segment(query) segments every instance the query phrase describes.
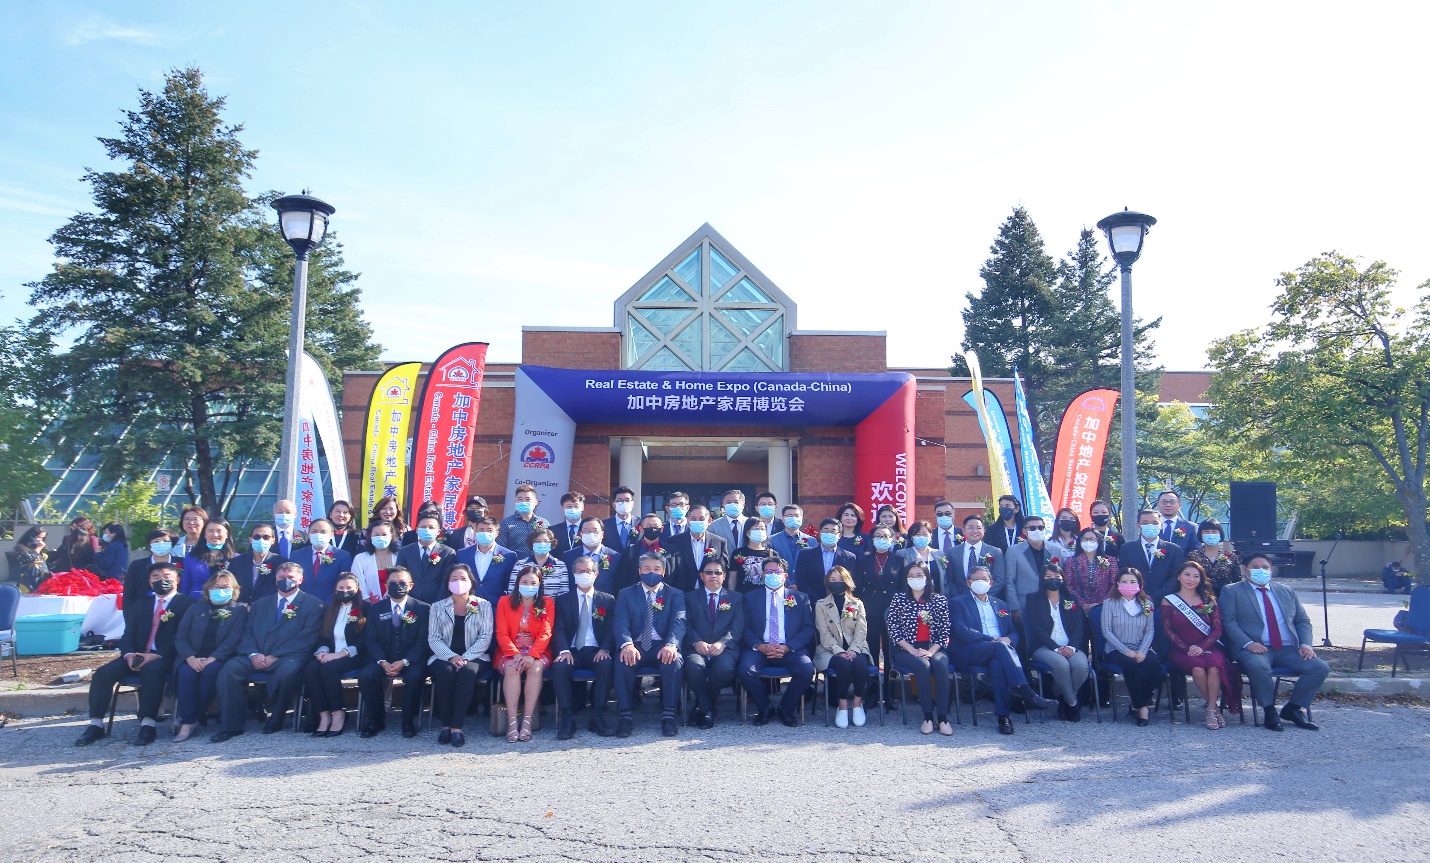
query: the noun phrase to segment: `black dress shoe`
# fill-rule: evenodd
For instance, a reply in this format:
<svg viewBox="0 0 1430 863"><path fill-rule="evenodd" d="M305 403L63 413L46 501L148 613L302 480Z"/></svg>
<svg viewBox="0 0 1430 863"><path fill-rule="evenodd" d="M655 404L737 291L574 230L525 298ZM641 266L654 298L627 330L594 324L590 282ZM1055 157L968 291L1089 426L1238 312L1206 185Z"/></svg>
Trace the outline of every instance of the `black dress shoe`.
<svg viewBox="0 0 1430 863"><path fill-rule="evenodd" d="M307 735L314 738L320 738L324 737L328 735L328 729L318 730L316 729Z"/></svg>
<svg viewBox="0 0 1430 863"><path fill-rule="evenodd" d="M782 708L779 712L780 717L783 724L788 727L798 727L800 724L799 718L795 715L791 713L786 713Z"/></svg>
<svg viewBox="0 0 1430 863"><path fill-rule="evenodd" d="M1055 706L1059 703L1054 700L1041 697L1028 686L1024 685L1019 687L1017 691L1021 696L1026 708L1041 710L1046 710Z"/></svg>
<svg viewBox="0 0 1430 863"><path fill-rule="evenodd" d="M213 743L222 743L228 741L234 737L242 735L244 731L233 731L223 730L211 736L209 740Z"/></svg>
<svg viewBox="0 0 1430 863"><path fill-rule="evenodd" d="M622 716L618 720L615 736L619 738L628 738L632 736L633 730L633 718Z"/></svg>
<svg viewBox="0 0 1430 863"><path fill-rule="evenodd" d="M451 746L458 748L465 746L465 737L462 731L458 730L453 730L451 733Z"/></svg>
<svg viewBox="0 0 1430 863"><path fill-rule="evenodd" d="M451 743L452 739L452 731L449 729L444 729L438 734L437 743L440 745L447 745Z"/></svg>
<svg viewBox="0 0 1430 863"><path fill-rule="evenodd" d="M322 736L327 737L337 737L342 735L346 731L347 727L345 724L343 727L335 730L330 729Z"/></svg>
<svg viewBox="0 0 1430 863"><path fill-rule="evenodd" d="M768 725L771 720L773 712L773 708L767 708L763 710L757 710L752 720L752 724L756 726L763 726Z"/></svg>
<svg viewBox="0 0 1430 863"><path fill-rule="evenodd" d="M704 716L704 711L698 707L694 707L689 711L687 718L687 725L692 726L699 726Z"/></svg>
<svg viewBox="0 0 1430 863"><path fill-rule="evenodd" d="M102 727L91 724L87 726L81 737L76 742L76 746L87 746L105 737L105 732Z"/></svg>
<svg viewBox="0 0 1430 863"><path fill-rule="evenodd" d="M711 714L702 713L701 719L698 727L706 730L711 729L715 726L715 717Z"/></svg>
<svg viewBox="0 0 1430 863"><path fill-rule="evenodd" d="M418 732L415 726L404 722L401 728L401 736L405 739L411 739L415 737Z"/></svg>
<svg viewBox="0 0 1430 863"><path fill-rule="evenodd" d="M1011 735L1015 733L1013 724L1010 717L1006 716L997 716L998 733L1006 735Z"/></svg>
<svg viewBox="0 0 1430 863"><path fill-rule="evenodd" d="M133 744L137 746L146 746L154 743L157 737L157 730L156 726L141 726Z"/></svg>
<svg viewBox="0 0 1430 863"><path fill-rule="evenodd" d="M271 720L263 725L261 732L266 735L276 733L282 730L283 726L282 720L276 721Z"/></svg>
<svg viewBox="0 0 1430 863"><path fill-rule="evenodd" d="M1269 730L1278 731L1283 731L1284 727L1278 717L1274 707L1266 707L1264 710L1264 717L1263 726Z"/></svg>
<svg viewBox="0 0 1430 863"><path fill-rule="evenodd" d="M1303 713L1302 708L1292 704L1288 704L1280 711L1280 718L1287 720L1299 728L1306 730L1319 730L1319 726L1308 720Z"/></svg>
<svg viewBox="0 0 1430 863"><path fill-rule="evenodd" d="M1074 704L1065 707L1066 720L1073 723L1080 722L1081 716L1081 710L1080 705Z"/></svg>
<svg viewBox="0 0 1430 863"><path fill-rule="evenodd" d="M666 737L676 737L678 734L678 725L675 719L671 718L669 719L662 719L661 726L662 735Z"/></svg>
<svg viewBox="0 0 1430 863"><path fill-rule="evenodd" d="M616 732L608 726L605 721L604 716L598 714L590 719L588 723L588 729L594 733L601 737L612 737Z"/></svg>
<svg viewBox="0 0 1430 863"><path fill-rule="evenodd" d="M1150 719L1147 717L1136 717L1136 725L1139 727L1147 727L1150 723Z"/></svg>
<svg viewBox="0 0 1430 863"><path fill-rule="evenodd" d="M568 740L574 737L576 729L574 718L569 711L563 711L561 716L558 721L558 725L556 737L558 741Z"/></svg>
<svg viewBox="0 0 1430 863"><path fill-rule="evenodd" d="M359 734L360 739L369 739L375 736L379 733L376 725L371 723L363 727Z"/></svg>

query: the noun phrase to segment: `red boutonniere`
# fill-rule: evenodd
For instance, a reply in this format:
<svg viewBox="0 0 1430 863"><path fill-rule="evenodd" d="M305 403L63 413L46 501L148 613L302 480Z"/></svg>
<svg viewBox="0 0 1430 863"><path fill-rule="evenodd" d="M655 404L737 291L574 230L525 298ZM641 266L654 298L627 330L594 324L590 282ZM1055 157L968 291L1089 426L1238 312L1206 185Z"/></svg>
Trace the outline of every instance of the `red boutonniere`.
<svg viewBox="0 0 1430 863"><path fill-rule="evenodd" d="M1070 611L1076 609L1077 605L1074 600L1064 600L1062 604L1063 611L1064 610Z"/></svg>
<svg viewBox="0 0 1430 863"><path fill-rule="evenodd" d="M548 563L542 567L545 574L550 575L554 573L554 564Z"/></svg>
<svg viewBox="0 0 1430 863"><path fill-rule="evenodd" d="M323 565L332 564L335 560L335 556L331 551L325 550L319 554L319 559Z"/></svg>
<svg viewBox="0 0 1430 863"><path fill-rule="evenodd" d="M160 617L160 623L166 623L174 618L174 613L172 610L166 609L164 613Z"/></svg>
<svg viewBox="0 0 1430 863"><path fill-rule="evenodd" d="M985 553L982 557L982 562L986 565L992 565L994 561L994 556L990 553Z"/></svg>
<svg viewBox="0 0 1430 863"><path fill-rule="evenodd" d="M542 517L536 516L533 521L534 527L549 527L549 523Z"/></svg>
<svg viewBox="0 0 1430 863"><path fill-rule="evenodd" d="M655 611L663 611L665 606L664 600L659 598L654 601L652 606Z"/></svg>
<svg viewBox="0 0 1430 863"><path fill-rule="evenodd" d="M401 617L402 622L409 625L417 623L417 617L413 611L407 610Z"/></svg>
<svg viewBox="0 0 1430 863"><path fill-rule="evenodd" d="M1174 536L1178 538L1182 538L1186 536L1186 532L1184 528L1174 528Z"/></svg>
<svg viewBox="0 0 1430 863"><path fill-rule="evenodd" d="M592 618L598 621L603 621L606 615L606 609L603 607L597 607L592 613Z"/></svg>
<svg viewBox="0 0 1430 863"><path fill-rule="evenodd" d="M600 558L600 568L603 570L608 570L610 567L610 559L609 555L602 554Z"/></svg>
<svg viewBox="0 0 1430 863"><path fill-rule="evenodd" d="M356 608L351 608L349 614L349 623L355 623L361 619L361 615L360 610Z"/></svg>
<svg viewBox="0 0 1430 863"><path fill-rule="evenodd" d="M846 605L843 609L841 617L844 619L851 619L856 617L857 611L855 607L851 605Z"/></svg>
<svg viewBox="0 0 1430 863"><path fill-rule="evenodd" d="M472 613L479 613L480 607L476 598L469 598L466 606L468 611Z"/></svg>
<svg viewBox="0 0 1430 863"><path fill-rule="evenodd" d="M263 575L267 575L271 574L272 570L272 566L265 564L260 564L257 569L258 574Z"/></svg>
<svg viewBox="0 0 1430 863"><path fill-rule="evenodd" d="M1165 551L1159 547L1154 551L1154 558L1160 559L1165 557Z"/></svg>
<svg viewBox="0 0 1430 863"><path fill-rule="evenodd" d="M722 601L717 606L717 611L730 611L732 607L731 603L727 601Z"/></svg>
<svg viewBox="0 0 1430 863"><path fill-rule="evenodd" d="M492 562L498 564L503 563L505 559L503 555L499 552L495 552L492 558Z"/></svg>
<svg viewBox="0 0 1430 863"><path fill-rule="evenodd" d="M905 537L901 534L896 536L894 540L894 545L898 547L903 547L906 543Z"/></svg>
<svg viewBox="0 0 1430 863"><path fill-rule="evenodd" d="M226 620L232 615L232 611L227 608L221 608L214 611L212 615L213 619L220 621Z"/></svg>
<svg viewBox="0 0 1430 863"><path fill-rule="evenodd" d="M996 610L996 615L1001 618L1005 618L1010 616L1008 610L1003 608L1001 608Z"/></svg>
<svg viewBox="0 0 1430 863"><path fill-rule="evenodd" d="M956 547L961 545L965 543L965 538L961 535L959 535L954 537L954 546Z"/></svg>
<svg viewBox="0 0 1430 863"><path fill-rule="evenodd" d="M1209 618L1215 610L1213 604L1208 602L1209 603L1204 603L1197 608L1198 613Z"/></svg>
<svg viewBox="0 0 1430 863"><path fill-rule="evenodd" d="M796 602L792 596L787 596L784 600L783 604L787 608L793 608L796 606Z"/></svg>
<svg viewBox="0 0 1430 863"><path fill-rule="evenodd" d="M428 555L428 559L429 563L434 565L440 562L441 557L440 552L435 550Z"/></svg>
<svg viewBox="0 0 1430 863"><path fill-rule="evenodd" d="M736 555L734 558L734 562L736 566L743 566L747 558L743 555Z"/></svg>
<svg viewBox="0 0 1430 863"><path fill-rule="evenodd" d="M537 617L542 617L546 615L546 609L544 605L534 605L534 611Z"/></svg>
<svg viewBox="0 0 1430 863"><path fill-rule="evenodd" d="M1096 559L1097 565L1101 567L1111 566L1111 559L1107 557L1099 556Z"/></svg>
<svg viewBox="0 0 1430 863"><path fill-rule="evenodd" d="M171 556L171 563L178 571L182 572L184 568L182 559L172 558Z"/></svg>
<svg viewBox="0 0 1430 863"><path fill-rule="evenodd" d="M1140 605L1143 614L1150 615L1152 614L1152 603L1148 600L1141 600Z"/></svg>
<svg viewBox="0 0 1430 863"><path fill-rule="evenodd" d="M796 539L796 544L801 548L808 548L810 544L808 539L802 535Z"/></svg>
<svg viewBox="0 0 1430 863"><path fill-rule="evenodd" d="M854 543L856 546L864 544L864 537L860 535L856 535L854 538Z"/></svg>
<svg viewBox="0 0 1430 863"><path fill-rule="evenodd" d="M290 620L296 618L297 614L296 606L289 604L283 613L283 617Z"/></svg>

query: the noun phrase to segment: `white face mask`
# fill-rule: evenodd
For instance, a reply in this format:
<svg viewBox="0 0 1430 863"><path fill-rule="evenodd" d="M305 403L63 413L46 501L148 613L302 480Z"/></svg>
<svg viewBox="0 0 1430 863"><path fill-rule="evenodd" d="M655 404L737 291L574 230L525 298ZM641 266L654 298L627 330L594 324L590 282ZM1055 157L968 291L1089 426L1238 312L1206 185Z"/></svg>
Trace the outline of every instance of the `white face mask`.
<svg viewBox="0 0 1430 863"><path fill-rule="evenodd" d="M633 505L631 501L616 501L614 504L614 508L617 514L623 517L627 516L631 513Z"/></svg>
<svg viewBox="0 0 1430 863"><path fill-rule="evenodd" d="M582 541L587 547L594 548L598 546L602 537L600 534L593 532L588 532L581 535Z"/></svg>
<svg viewBox="0 0 1430 863"><path fill-rule="evenodd" d="M1099 546L1098 542L1094 540L1085 540L1080 543L1081 548L1086 552L1092 553L1097 551Z"/></svg>
<svg viewBox="0 0 1430 863"><path fill-rule="evenodd" d="M1047 532L1043 530L1040 529L1036 530L1031 530L1027 531L1027 537L1032 542L1041 543L1045 541L1047 537Z"/></svg>
<svg viewBox="0 0 1430 863"><path fill-rule="evenodd" d="M317 549L323 549L327 547L331 539L331 535L324 533L310 533L309 537L312 546Z"/></svg>
<svg viewBox="0 0 1430 863"><path fill-rule="evenodd" d="M927 584L927 578L923 577L915 577L907 580L910 589L916 592L924 590Z"/></svg>
<svg viewBox="0 0 1430 863"><path fill-rule="evenodd" d="M976 596L983 596L988 594L991 589L991 582L985 579L979 579L974 581L970 585L970 589Z"/></svg>
<svg viewBox="0 0 1430 863"><path fill-rule="evenodd" d="M596 575L589 572L574 573L574 580L577 586L582 589L587 589L593 586L596 580Z"/></svg>

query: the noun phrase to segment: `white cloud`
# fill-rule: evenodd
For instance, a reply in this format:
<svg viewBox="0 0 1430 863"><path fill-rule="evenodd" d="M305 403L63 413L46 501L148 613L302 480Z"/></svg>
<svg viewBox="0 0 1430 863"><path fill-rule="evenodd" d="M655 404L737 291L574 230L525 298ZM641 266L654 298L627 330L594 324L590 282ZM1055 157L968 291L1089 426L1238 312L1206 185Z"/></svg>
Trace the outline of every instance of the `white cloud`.
<svg viewBox="0 0 1430 863"><path fill-rule="evenodd" d="M130 25L121 24L100 15L92 15L79 22L66 38L67 45L80 45L92 42L110 40L128 42L144 45L157 45L164 41L163 35L156 30Z"/></svg>

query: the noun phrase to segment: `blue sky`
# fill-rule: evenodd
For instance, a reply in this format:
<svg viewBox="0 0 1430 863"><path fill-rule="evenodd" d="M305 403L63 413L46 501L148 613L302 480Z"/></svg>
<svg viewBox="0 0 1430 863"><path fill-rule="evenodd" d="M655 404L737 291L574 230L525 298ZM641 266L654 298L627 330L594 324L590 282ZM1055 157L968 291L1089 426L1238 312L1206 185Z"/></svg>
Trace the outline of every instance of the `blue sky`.
<svg viewBox="0 0 1430 863"><path fill-rule="evenodd" d="M493 360L519 359L519 325L611 326L613 299L707 220L799 303L802 329L887 329L891 365L944 365L962 337L960 313L999 224L1017 203L1029 208L1055 257L1071 248L1081 227L1127 205L1159 218L1136 270L1137 314L1165 317L1157 348L1168 368L1202 368L1208 339L1264 321L1277 275L1330 248L1402 269L1404 301L1429 274L1422 33L1430 16L1420 4L877 3L618 3L228 4L4 3L0 13L0 320L28 315L26 282L42 277L54 260L46 237L89 201L81 171L107 165L95 136L112 135L139 88L158 89L166 69L196 63L260 157L251 189L311 190L332 203L350 267L363 272L364 306L389 359L428 359L456 340L488 339Z"/></svg>

